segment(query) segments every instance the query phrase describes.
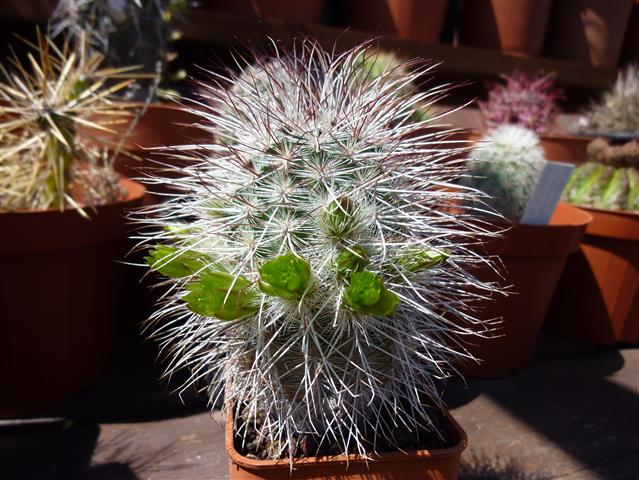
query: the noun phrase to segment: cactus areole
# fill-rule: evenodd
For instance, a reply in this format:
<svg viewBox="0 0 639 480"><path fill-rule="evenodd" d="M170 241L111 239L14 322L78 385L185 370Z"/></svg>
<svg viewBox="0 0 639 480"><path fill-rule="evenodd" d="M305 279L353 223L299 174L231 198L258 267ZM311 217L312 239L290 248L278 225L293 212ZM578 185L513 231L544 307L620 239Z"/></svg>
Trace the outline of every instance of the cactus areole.
<svg viewBox="0 0 639 480"><path fill-rule="evenodd" d="M206 387L213 403L225 390L226 404L236 418L236 435L243 449L258 441L271 458L294 458L313 445L310 454L328 443L339 453L372 454L382 440L395 445L394 431L399 424L411 430L435 430L431 412L441 408L439 380L449 376L449 359L468 354L450 341L454 334L480 334L485 328L466 307L474 298L492 293L496 286L479 282L472 274L473 268L488 261L472 252L477 243L495 235L484 223L474 221L473 206L481 195L475 189L455 186L465 166L458 149L441 149L441 128L425 134L432 120L414 122L415 110L446 93L442 86L418 93L404 89L433 68L413 61L399 76L392 65L373 76L362 73L369 50L367 44L341 54L324 52L314 40L299 41L290 53L279 51L271 58L259 57L239 74L207 72L208 80L201 82L196 114L211 137L210 144L180 147L177 153L188 165L178 179L158 173L148 184L169 185L176 194L139 219L141 245L149 249L146 264L162 276L169 288L158 311L150 318L150 330L170 357L169 369L190 368L191 383Z"/></svg>

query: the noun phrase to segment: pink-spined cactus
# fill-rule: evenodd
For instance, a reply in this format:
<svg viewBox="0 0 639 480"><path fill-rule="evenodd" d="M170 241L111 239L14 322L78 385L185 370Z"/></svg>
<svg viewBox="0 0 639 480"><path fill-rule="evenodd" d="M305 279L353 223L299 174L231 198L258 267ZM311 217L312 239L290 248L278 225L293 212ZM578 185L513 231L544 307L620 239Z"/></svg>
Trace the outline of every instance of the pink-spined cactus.
<svg viewBox="0 0 639 480"><path fill-rule="evenodd" d="M479 103L487 129L491 129L504 124L514 124L530 129L539 134L548 132L551 128L558 111L556 101L564 96L560 90L554 88L554 77L553 73L532 75L519 71L515 71L509 75L501 75L506 84L496 83L489 89L488 101Z"/></svg>

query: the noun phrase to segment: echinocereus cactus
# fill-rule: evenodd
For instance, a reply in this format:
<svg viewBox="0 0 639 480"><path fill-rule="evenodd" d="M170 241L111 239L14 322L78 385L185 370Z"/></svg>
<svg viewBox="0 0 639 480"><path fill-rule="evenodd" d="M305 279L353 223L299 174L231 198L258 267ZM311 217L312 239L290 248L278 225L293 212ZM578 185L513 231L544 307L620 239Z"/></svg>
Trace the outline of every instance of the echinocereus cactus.
<svg viewBox="0 0 639 480"><path fill-rule="evenodd" d="M94 206L112 202L121 196L119 177L112 168L113 156L106 151L109 147L118 148L107 142L100 143L100 134L113 134L112 126L119 121L126 121L133 111L133 105L113 101L112 96L132 83L133 79L126 79L129 69L101 69L101 55L80 55L70 52L66 43L60 48L39 31L37 45L32 45L35 55L31 53L22 61L16 57L11 59L12 68L0 67L4 82L0 86L0 210L36 210L55 208Z"/></svg>
<svg viewBox="0 0 639 480"><path fill-rule="evenodd" d="M530 129L539 134L546 132L551 129L558 111L556 103L558 99L562 97L561 91L554 88L554 76L550 74L531 75L520 71L516 71L509 75L501 75L506 84L496 84L488 91L488 101L479 103L487 128L491 129L504 124L514 124Z"/></svg>
<svg viewBox="0 0 639 480"><path fill-rule="evenodd" d="M517 223L523 214L541 173L544 163L544 153L537 136L533 131L514 125L504 125L488 133L469 154L469 176L462 179L461 184L472 187L486 193L489 197L484 201L496 211L512 222Z"/></svg>
<svg viewBox="0 0 639 480"><path fill-rule="evenodd" d="M639 67L635 65L628 65L624 70L620 72L614 85L604 93L599 101L592 104L586 112L586 124L585 129L599 134L630 134L639 135Z"/></svg>
<svg viewBox="0 0 639 480"><path fill-rule="evenodd" d="M169 370L188 367L194 383L206 383L213 404L225 387L226 407L234 407L238 441L255 455L292 458L332 445L331 451L369 453L381 448L384 442L397 445L396 429L406 428L412 432L434 429L433 409L441 406L438 381L450 374L449 360L467 354L454 335L472 335L485 329L468 308L472 299L489 294L495 287L476 280L469 270L488 261L472 251L470 246L493 234L486 224L475 221L470 203L480 195L472 189L459 189L455 184L464 167L457 150L442 149L436 134L419 134L425 123L408 121L417 107L431 92L397 95L402 86L419 78L429 67L419 67L399 78L384 70L372 82L364 78L361 59L365 46L337 55L325 51L309 39L236 75L212 74L211 83L203 82L200 108L193 111L212 135L210 144L179 147L178 153L190 164L179 178L157 176L150 181L174 187L176 196L140 220L149 228L140 232L142 244L150 247L146 262L171 286L161 307L151 319L155 335L172 357Z"/></svg>
<svg viewBox="0 0 639 480"><path fill-rule="evenodd" d="M639 142L635 141L628 142L622 145L612 146L606 140L599 138L594 140L588 145L587 154L587 162L576 167L565 189L564 197L568 202L579 205L605 209L628 211L639 211Z"/></svg>

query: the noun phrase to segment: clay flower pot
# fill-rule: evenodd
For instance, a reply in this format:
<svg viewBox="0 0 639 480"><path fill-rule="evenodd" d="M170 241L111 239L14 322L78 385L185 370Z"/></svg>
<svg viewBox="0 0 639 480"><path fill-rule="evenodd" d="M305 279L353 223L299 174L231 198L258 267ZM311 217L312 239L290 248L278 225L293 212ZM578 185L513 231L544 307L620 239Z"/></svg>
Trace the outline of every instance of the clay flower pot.
<svg viewBox="0 0 639 480"><path fill-rule="evenodd" d="M439 41L442 31L447 9L447 0L341 0L340 4L342 8L342 18L344 25L355 29L387 34L434 44Z"/></svg>
<svg viewBox="0 0 639 480"><path fill-rule="evenodd" d="M123 217L125 212L141 205L145 189L135 182L123 181L128 196L120 202L85 210L92 219L87 220L71 209L60 212L56 210L0 213L0 329L2 336L0 343L0 372L3 394L0 398L0 417L12 417L52 407L95 382L109 366L115 331L118 322L122 297L123 265L118 262L126 252L126 221Z"/></svg>
<svg viewBox="0 0 639 480"><path fill-rule="evenodd" d="M282 480L288 478L297 478L325 480L369 480L376 479L427 480L457 480L461 453L467 447L467 437L464 431L448 412L445 412L445 427L449 436L456 443L453 447L429 451L423 450L403 453L397 452L380 454L367 461L355 455L346 456L302 458L294 461L294 473L291 477L290 465L288 459L280 460L257 460L241 456L234 447L234 424L231 414L227 415L226 428L226 449L229 456L231 480Z"/></svg>
<svg viewBox="0 0 639 480"><path fill-rule="evenodd" d="M579 251L569 258L546 322L547 329L563 336L600 345L611 345L616 342L639 343L639 214L580 207L591 214L593 218Z"/></svg>
<svg viewBox="0 0 639 480"><path fill-rule="evenodd" d="M507 53L523 56L537 56L542 49L551 8L552 0L468 0L463 3L459 33L460 44L464 45L501 50Z"/></svg>
<svg viewBox="0 0 639 480"><path fill-rule="evenodd" d="M201 2L203 7L231 14L252 17L260 17L269 20L282 20L299 23L320 23L322 15L323 4L323 0L306 0L302 1L298 0L205 0Z"/></svg>
<svg viewBox="0 0 639 480"><path fill-rule="evenodd" d="M546 43L545 50L549 56L565 59L574 60L597 66L616 67L619 58L628 22L633 4L633 0L563 0L554 2Z"/></svg>
<svg viewBox="0 0 639 480"><path fill-rule="evenodd" d="M516 225L501 238L486 244L482 253L499 256L503 264L503 281L490 269L482 269L476 274L485 281L496 281L505 286L510 286L508 297L500 296L476 306L481 309L477 316L487 320L501 318L501 322L493 333L493 338L473 338L472 343L464 341L464 346L477 358L483 361L479 364L469 361L460 366L461 374L468 377L491 378L500 377L526 364L534 350L538 335L569 255L576 251L592 218L587 212L568 205L559 203L548 225Z"/></svg>

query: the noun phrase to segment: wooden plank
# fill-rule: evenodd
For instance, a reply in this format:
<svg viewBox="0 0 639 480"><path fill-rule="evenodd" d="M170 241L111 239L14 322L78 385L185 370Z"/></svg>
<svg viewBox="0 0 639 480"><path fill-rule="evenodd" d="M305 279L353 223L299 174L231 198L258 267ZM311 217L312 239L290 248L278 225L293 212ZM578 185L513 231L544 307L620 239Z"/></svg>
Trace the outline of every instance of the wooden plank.
<svg viewBox="0 0 639 480"><path fill-rule="evenodd" d="M498 51L441 44L430 44L389 36L377 36L373 33L321 25L294 24L282 21L268 21L246 17L241 17L213 11L196 9L186 12L176 25L182 32L185 40L210 44L225 44L235 46L253 46L262 47L268 44L268 36L284 45L290 45L293 39L307 36L316 38L324 48L342 51L374 38L382 49L396 51L407 57L418 57L444 63L438 68L440 72L456 78L478 80L497 77L501 73L519 69L532 72L543 71L556 73L558 85L581 89L603 89L615 79L616 69L589 66L581 63L547 58L530 58L507 55Z"/></svg>

